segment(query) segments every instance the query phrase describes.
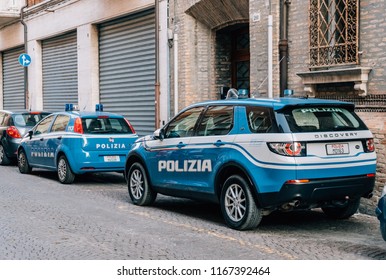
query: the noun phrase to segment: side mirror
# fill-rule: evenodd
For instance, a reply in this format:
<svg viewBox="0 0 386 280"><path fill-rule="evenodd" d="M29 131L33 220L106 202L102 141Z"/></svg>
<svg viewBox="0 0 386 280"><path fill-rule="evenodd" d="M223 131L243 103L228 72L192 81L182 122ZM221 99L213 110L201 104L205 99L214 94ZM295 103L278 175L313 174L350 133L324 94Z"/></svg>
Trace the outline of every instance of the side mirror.
<svg viewBox="0 0 386 280"><path fill-rule="evenodd" d="M28 135L31 140L33 133L33 132L31 129L29 132L28 130Z"/></svg>
<svg viewBox="0 0 386 280"><path fill-rule="evenodd" d="M156 139L161 140L161 142L164 138L164 129L160 128L162 129L157 129L153 134L153 138Z"/></svg>

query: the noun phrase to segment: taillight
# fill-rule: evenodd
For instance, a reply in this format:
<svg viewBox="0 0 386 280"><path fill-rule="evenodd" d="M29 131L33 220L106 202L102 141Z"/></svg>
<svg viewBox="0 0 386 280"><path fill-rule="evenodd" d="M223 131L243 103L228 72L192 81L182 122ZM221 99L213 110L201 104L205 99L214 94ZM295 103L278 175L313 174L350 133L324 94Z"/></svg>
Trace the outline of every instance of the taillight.
<svg viewBox="0 0 386 280"><path fill-rule="evenodd" d="M368 138L370 139L366 139L365 142L365 152L374 152L375 150L374 139L372 138Z"/></svg>
<svg viewBox="0 0 386 280"><path fill-rule="evenodd" d="M84 133L82 124L81 117L80 119L79 117L75 119L74 126L74 132L77 133L83 134Z"/></svg>
<svg viewBox="0 0 386 280"><path fill-rule="evenodd" d="M8 127L6 131L7 135L11 137L12 138L21 138L20 132L18 130L15 126L12 126Z"/></svg>
<svg viewBox="0 0 386 280"><path fill-rule="evenodd" d="M286 156L290 156L294 157L301 156L305 156L306 154L306 146L304 142L275 142L273 143L268 143L268 146L271 151L278 154Z"/></svg>
<svg viewBox="0 0 386 280"><path fill-rule="evenodd" d="M135 131L133 127L129 121L125 118L125 120L131 130L134 135L135 133Z"/></svg>

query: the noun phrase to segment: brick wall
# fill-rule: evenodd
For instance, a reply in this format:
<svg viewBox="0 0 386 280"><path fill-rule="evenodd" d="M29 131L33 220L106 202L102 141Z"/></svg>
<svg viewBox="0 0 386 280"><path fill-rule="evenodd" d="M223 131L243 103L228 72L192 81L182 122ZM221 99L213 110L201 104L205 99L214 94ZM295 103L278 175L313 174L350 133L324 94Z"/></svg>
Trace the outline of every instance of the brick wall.
<svg viewBox="0 0 386 280"><path fill-rule="evenodd" d="M374 195L370 200L362 200L361 211L362 212L370 214L374 214L374 209L384 185L386 184L386 113L357 113L365 122L374 135L376 151L377 155L377 164L376 183Z"/></svg>

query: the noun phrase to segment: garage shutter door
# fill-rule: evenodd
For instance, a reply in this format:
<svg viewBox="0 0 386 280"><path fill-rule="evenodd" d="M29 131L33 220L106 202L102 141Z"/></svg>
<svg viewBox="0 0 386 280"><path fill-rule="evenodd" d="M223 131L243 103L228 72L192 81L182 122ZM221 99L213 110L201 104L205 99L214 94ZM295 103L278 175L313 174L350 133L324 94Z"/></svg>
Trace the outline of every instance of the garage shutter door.
<svg viewBox="0 0 386 280"><path fill-rule="evenodd" d="M100 79L100 99L106 111L122 114L127 117L134 127L138 134L142 135L152 133L155 126L155 92L154 88L155 82L155 20L154 9L128 17L102 24L99 29Z"/></svg>
<svg viewBox="0 0 386 280"><path fill-rule="evenodd" d="M43 79L43 109L49 111L62 111L66 103L78 104L77 52L77 41L76 32L72 32L61 36L45 40L42 43L42 61Z"/></svg>
<svg viewBox="0 0 386 280"><path fill-rule="evenodd" d="M19 64L18 59L19 55L24 52L24 48L18 48L3 52L3 105L4 109L10 110L25 109L24 86L24 67Z"/></svg>

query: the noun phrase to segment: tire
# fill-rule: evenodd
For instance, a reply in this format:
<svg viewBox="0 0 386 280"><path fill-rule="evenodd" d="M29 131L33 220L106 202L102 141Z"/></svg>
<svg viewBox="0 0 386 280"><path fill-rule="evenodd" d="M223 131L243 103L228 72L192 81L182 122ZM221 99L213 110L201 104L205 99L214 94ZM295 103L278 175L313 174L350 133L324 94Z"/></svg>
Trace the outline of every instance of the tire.
<svg viewBox="0 0 386 280"><path fill-rule="evenodd" d="M11 161L7 156L4 149L3 145L0 144L0 165L8 165L12 162Z"/></svg>
<svg viewBox="0 0 386 280"><path fill-rule="evenodd" d="M226 222L229 227L238 230L246 230L255 229L260 223L262 219L262 210L257 207L250 189L250 186L245 179L238 175L231 175L225 182L221 194L220 203L223 216Z"/></svg>
<svg viewBox="0 0 386 280"><path fill-rule="evenodd" d="M155 201L157 194L151 187L148 180L147 173L142 164L136 162L131 165L126 177L127 179L128 189L129 195L134 205L144 206L151 205Z"/></svg>
<svg viewBox="0 0 386 280"><path fill-rule="evenodd" d="M57 169L58 177L59 181L63 184L69 184L73 183L74 179L75 179L75 175L72 171L67 159L63 154L61 157L60 155L57 165Z"/></svg>
<svg viewBox="0 0 386 280"><path fill-rule="evenodd" d="M349 200L345 206L343 207L322 207L322 211L330 218L337 219L347 219L356 213L358 210L360 202L360 198L356 198L358 199Z"/></svg>
<svg viewBox="0 0 386 280"><path fill-rule="evenodd" d="M20 173L25 174L30 174L32 171L32 167L29 165L27 157L24 150L23 149L20 149L19 153L18 151L18 161L17 159L18 166Z"/></svg>
<svg viewBox="0 0 386 280"><path fill-rule="evenodd" d="M380 230L383 238L386 242L386 223L382 221L380 223Z"/></svg>

